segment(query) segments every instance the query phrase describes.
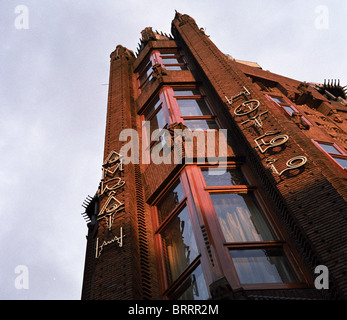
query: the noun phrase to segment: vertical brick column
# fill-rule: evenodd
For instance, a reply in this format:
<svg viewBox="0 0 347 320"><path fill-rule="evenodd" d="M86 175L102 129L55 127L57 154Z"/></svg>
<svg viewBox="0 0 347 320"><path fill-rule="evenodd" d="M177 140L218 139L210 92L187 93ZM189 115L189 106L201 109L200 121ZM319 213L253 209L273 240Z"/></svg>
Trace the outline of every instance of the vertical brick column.
<svg viewBox="0 0 347 320"><path fill-rule="evenodd" d="M103 191L103 183L99 189L100 204L99 209L99 216L103 208L112 211L112 204L108 205L109 201L112 196L122 204L119 210L112 216L113 221L99 217L96 234L88 237L88 246L95 249L95 256L90 255L89 259L95 259L87 263L94 266L93 275L90 279L90 299L96 300L101 299L130 300L142 298L139 250L138 223L136 201L135 166L132 162L119 168L114 175L119 183L125 184L113 191ZM117 158L121 148L126 142L120 141L119 136L123 129L131 128L134 121L133 72L133 63L135 59L133 53L122 46L118 46L111 56L108 104L106 124L104 155L104 161L111 157ZM109 181L114 177L108 178L103 175L103 182ZM113 170L114 166L106 167L104 162L104 169L108 168ZM118 242L117 237L121 240L122 245ZM121 237L121 229L123 237Z"/></svg>

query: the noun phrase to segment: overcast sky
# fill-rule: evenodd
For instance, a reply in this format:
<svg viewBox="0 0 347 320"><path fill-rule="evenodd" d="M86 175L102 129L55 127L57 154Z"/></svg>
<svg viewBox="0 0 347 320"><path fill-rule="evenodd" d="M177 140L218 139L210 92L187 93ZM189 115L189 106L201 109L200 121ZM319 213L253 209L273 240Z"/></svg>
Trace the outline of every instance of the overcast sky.
<svg viewBox="0 0 347 320"><path fill-rule="evenodd" d="M0 0L0 175L0 299L80 299L83 275L87 228L80 213L84 210L81 205L87 195L94 195L100 181L103 150L109 71L109 56L119 43L136 52L141 30L149 26L169 34L175 10L191 15L222 51L238 59L258 62L264 69L303 81L321 83L326 79L340 79L343 86L347 84L347 60L345 56L347 48L347 1L343 0L297 0L226 0L222 1L186 0L167 1L119 0L80 1L54 0ZM25 266L29 273L28 288L16 289L16 279L23 274L17 266ZM21 5L25 5L29 15L24 18L25 11Z"/></svg>

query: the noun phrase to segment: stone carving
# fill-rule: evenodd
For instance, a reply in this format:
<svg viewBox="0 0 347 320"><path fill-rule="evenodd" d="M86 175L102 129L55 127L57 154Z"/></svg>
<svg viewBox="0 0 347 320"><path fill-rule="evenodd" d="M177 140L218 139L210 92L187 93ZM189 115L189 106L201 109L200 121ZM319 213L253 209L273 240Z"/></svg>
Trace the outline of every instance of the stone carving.
<svg viewBox="0 0 347 320"><path fill-rule="evenodd" d="M162 75L167 75L166 69L160 64L159 63L152 66L153 73L152 74L153 78L158 79L160 79L164 76Z"/></svg>

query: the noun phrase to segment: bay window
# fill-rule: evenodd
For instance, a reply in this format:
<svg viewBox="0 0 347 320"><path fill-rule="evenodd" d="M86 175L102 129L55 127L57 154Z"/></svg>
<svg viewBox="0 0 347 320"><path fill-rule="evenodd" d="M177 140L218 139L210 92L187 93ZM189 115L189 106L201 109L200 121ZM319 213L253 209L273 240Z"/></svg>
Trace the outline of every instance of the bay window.
<svg viewBox="0 0 347 320"><path fill-rule="evenodd" d="M248 179L244 174L243 165L230 164L225 168L201 165L190 165L181 170L179 177L156 202L153 210L156 231L158 256L160 261L161 279L163 295L171 299L209 299L208 285L212 278L210 258L206 245L206 234L202 234L203 227L208 229L208 237L213 240L215 254L219 257L222 273L233 286L248 289L267 289L305 287L309 285L310 281L294 252L290 248L287 240L278 226L276 220L259 197L256 187L248 183Z"/></svg>
<svg viewBox="0 0 347 320"><path fill-rule="evenodd" d="M174 70L178 71L183 70L188 70L187 62L185 58L181 52L177 49L165 49L161 50L155 50L150 53L148 57L144 59L139 67L136 71L137 73L138 86L140 90L149 82L153 79L152 73L153 72L152 67L156 64L161 64L165 69L169 71Z"/></svg>
<svg viewBox="0 0 347 320"><path fill-rule="evenodd" d="M200 263L200 252L197 245L194 228L192 223L193 213L189 207L191 208L191 200L188 195L187 184L184 173L177 179L156 204L154 221L156 221L156 236L158 240L157 244L160 251L160 263L162 272L161 281L164 293L162 293L170 299L181 299L204 300L210 298ZM185 186L182 186L182 181Z"/></svg>
<svg viewBox="0 0 347 320"><path fill-rule="evenodd" d="M192 89L173 89L173 97L178 106L181 118L186 126L191 130L217 130L218 126L214 116L208 103L204 95L196 88Z"/></svg>
<svg viewBox="0 0 347 320"><path fill-rule="evenodd" d="M149 123L149 134L150 140L147 145L151 148L159 143L161 143L163 147L165 143L165 138L161 129L166 129L169 124L182 122L191 130L218 130L219 126L218 126L216 117L213 114L209 105L201 91L196 87L188 89L182 88L178 88L164 87L159 93L145 109L143 113L143 120L148 121Z"/></svg>
<svg viewBox="0 0 347 320"><path fill-rule="evenodd" d="M274 229L274 222L270 224L269 215L260 204L256 195L257 191L255 187L248 184L240 166L233 166L225 169L219 175L213 174L213 170L223 170L205 167L201 168L202 177L201 196L207 199L205 213L211 215L218 223L213 233L221 235L224 250L220 250L220 255L227 252L231 260L232 268L236 273L240 285L247 286L258 284L265 286L276 283L277 284L298 283L298 279L287 257L287 246L285 241L281 236L279 232Z"/></svg>

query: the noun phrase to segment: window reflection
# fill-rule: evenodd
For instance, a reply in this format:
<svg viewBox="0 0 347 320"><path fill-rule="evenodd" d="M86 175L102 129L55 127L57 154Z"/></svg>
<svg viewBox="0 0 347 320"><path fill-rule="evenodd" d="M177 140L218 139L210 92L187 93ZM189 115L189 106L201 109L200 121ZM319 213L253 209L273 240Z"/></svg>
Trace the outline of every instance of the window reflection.
<svg viewBox="0 0 347 320"><path fill-rule="evenodd" d="M168 281L171 283L177 279L177 278L194 259L198 256L198 252L187 207L184 207L180 213L170 220L169 224L161 234L163 244L163 248L165 248L165 253Z"/></svg>
<svg viewBox="0 0 347 320"><path fill-rule="evenodd" d="M245 185L246 183L244 178L239 168L214 168L210 167L212 168L203 168L201 169L203 176L205 180L206 186L224 186L241 185Z"/></svg>
<svg viewBox="0 0 347 320"><path fill-rule="evenodd" d="M170 299L177 300L207 300L209 297L209 295L204 277L201 266L200 264L187 278L171 296Z"/></svg>
<svg viewBox="0 0 347 320"><path fill-rule="evenodd" d="M161 200L157 206L159 217L159 221L160 223L165 220L166 217L176 208L179 203L183 200L184 196L183 192L182 187L179 181L172 187L172 189L171 190L167 192L162 200Z"/></svg>
<svg viewBox="0 0 347 320"><path fill-rule="evenodd" d="M236 242L259 241L267 241L274 240L274 237L260 210L257 206L253 197L249 194L211 194L211 198L226 242Z"/></svg>

